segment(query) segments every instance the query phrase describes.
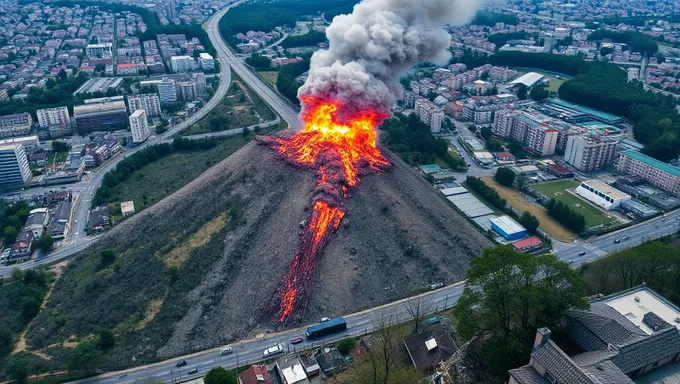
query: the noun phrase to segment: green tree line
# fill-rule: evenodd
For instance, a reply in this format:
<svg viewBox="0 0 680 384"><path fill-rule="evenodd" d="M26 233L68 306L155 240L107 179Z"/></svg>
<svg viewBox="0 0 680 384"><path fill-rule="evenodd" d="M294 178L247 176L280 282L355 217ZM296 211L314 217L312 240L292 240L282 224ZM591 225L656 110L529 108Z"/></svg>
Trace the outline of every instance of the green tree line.
<svg viewBox="0 0 680 384"><path fill-rule="evenodd" d="M295 36L290 36L285 39L280 45L285 48L303 47L310 46L314 46L327 40L325 33L320 32L316 31L311 31L305 35Z"/></svg>
<svg viewBox="0 0 680 384"><path fill-rule="evenodd" d="M519 22L517 16L513 15L506 14L488 11L479 11L476 15L470 24L492 27L501 22L507 25L517 25Z"/></svg>
<svg viewBox="0 0 680 384"><path fill-rule="evenodd" d="M518 32L504 33L500 33L489 35L488 41L495 44L497 49L505 45L508 41L513 40L527 39L532 36L528 33L523 31Z"/></svg>
<svg viewBox="0 0 680 384"><path fill-rule="evenodd" d="M613 41L613 42L627 44L631 51L646 55L647 57L651 57L658 52L658 44L650 38L639 32L627 31L622 32L604 29L599 29L587 36L589 41L600 41L606 39Z"/></svg>
<svg viewBox="0 0 680 384"><path fill-rule="evenodd" d="M472 176L467 176L466 181L467 186L471 189L479 194L488 201L496 207L504 211L505 211L507 203L505 199L501 198L497 191L487 185L480 179L476 177Z"/></svg>
<svg viewBox="0 0 680 384"><path fill-rule="evenodd" d="M547 207L548 213L562 224L569 228L577 233L580 233L587 228L585 218L581 213L575 211L562 201L551 199L548 203Z"/></svg>
<svg viewBox="0 0 680 384"><path fill-rule="evenodd" d="M277 90L292 102L297 105L299 105L299 101L297 97L298 90L303 84L295 79L310 69L310 55L304 56L302 61L292 64L284 66L280 69L276 85Z"/></svg>

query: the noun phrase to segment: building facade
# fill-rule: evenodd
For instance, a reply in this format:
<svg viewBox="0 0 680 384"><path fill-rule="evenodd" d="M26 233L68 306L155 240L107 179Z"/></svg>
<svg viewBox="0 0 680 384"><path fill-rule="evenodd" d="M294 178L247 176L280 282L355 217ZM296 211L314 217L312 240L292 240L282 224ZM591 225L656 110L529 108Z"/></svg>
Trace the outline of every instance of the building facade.
<svg viewBox="0 0 680 384"><path fill-rule="evenodd" d="M526 149L540 156L549 156L554 155L560 131L551 125L547 116L536 114L531 114L520 111L498 110L494 115L494 122L492 126L492 133L496 136L504 138L509 138L524 145Z"/></svg>
<svg viewBox="0 0 680 384"><path fill-rule="evenodd" d="M178 73L184 73L189 72L193 70L194 60L191 56L183 55L185 56L172 56L170 60L171 68L173 72Z"/></svg>
<svg viewBox="0 0 680 384"><path fill-rule="evenodd" d="M595 179L590 181L583 181L580 186L576 188L575 193L596 205L608 210L616 209L620 206L622 202L630 200L631 196Z"/></svg>
<svg viewBox="0 0 680 384"><path fill-rule="evenodd" d="M38 119L39 127L43 129L48 129L50 138L56 138L72 134L70 114L66 106L53 108L43 109L36 110L36 112Z"/></svg>
<svg viewBox="0 0 680 384"><path fill-rule="evenodd" d="M161 111L160 98L158 94L152 93L146 93L148 94L131 95L127 96L128 109L131 114L135 111L140 109L145 111L147 118L149 118L161 116Z"/></svg>
<svg viewBox="0 0 680 384"><path fill-rule="evenodd" d="M645 179L651 184L667 191L677 196L680 196L680 169L655 159L636 151L625 151L619 156L617 167L618 171L625 174L639 176Z"/></svg>
<svg viewBox="0 0 680 384"><path fill-rule="evenodd" d="M438 107L434 104L425 99L418 99L415 103L415 111L421 121L428 125L433 133L437 133L441 131L441 128L444 116L444 112Z"/></svg>
<svg viewBox="0 0 680 384"><path fill-rule="evenodd" d="M156 86L158 90L159 97L161 104L169 104L177 102L177 93L176 84L175 80L165 77L160 80L151 80L139 82L142 87L147 86Z"/></svg>
<svg viewBox="0 0 680 384"><path fill-rule="evenodd" d="M91 44L87 45L86 50L86 55L90 58L109 58L113 56L112 43L103 43L101 44Z"/></svg>
<svg viewBox="0 0 680 384"><path fill-rule="evenodd" d="M140 143L145 141L150 135L146 114L143 109L138 109L132 113L129 117L129 121L132 137L133 143Z"/></svg>
<svg viewBox="0 0 680 384"><path fill-rule="evenodd" d="M85 100L85 104L74 106L74 117L80 134L87 134L96 131L106 131L126 127L128 122L127 110L122 95L117 97L93 99Z"/></svg>
<svg viewBox="0 0 680 384"><path fill-rule="evenodd" d="M620 141L603 137L592 137L580 135L568 136L564 159L577 169L587 172L599 169L613 162L616 152L616 147Z"/></svg>
<svg viewBox="0 0 680 384"><path fill-rule="evenodd" d="M200 53L199 58L199 62L202 69L210 71L215 69L215 63L214 59L210 54L206 53Z"/></svg>
<svg viewBox="0 0 680 384"><path fill-rule="evenodd" d="M26 135L30 133L33 122L32 116L28 113L22 113L18 114L0 116L0 137L3 138Z"/></svg>
<svg viewBox="0 0 680 384"><path fill-rule="evenodd" d="M5 145L0 145L0 188L4 189L23 186L31 177L31 173L27 156L22 144L7 144Z"/></svg>

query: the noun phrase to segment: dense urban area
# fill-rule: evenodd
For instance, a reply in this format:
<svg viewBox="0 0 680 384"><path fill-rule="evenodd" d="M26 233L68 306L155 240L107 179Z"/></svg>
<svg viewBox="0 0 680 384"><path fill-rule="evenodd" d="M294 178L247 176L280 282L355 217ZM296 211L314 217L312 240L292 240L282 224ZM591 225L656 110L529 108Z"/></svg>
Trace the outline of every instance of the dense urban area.
<svg viewBox="0 0 680 384"><path fill-rule="evenodd" d="M336 33L358 0L243 0L55 1L0 0L0 382L52 384L69 382L115 384L143 383L239 384L564 383L680 383L680 2L669 0L507 0L483 3L463 25L441 25L450 39L448 63L419 62L398 79L400 90L387 118L375 128L385 163L360 172L361 185L342 186L343 210L321 251L303 309L288 321L272 320L271 310L284 268L300 263L297 246L304 243L311 210L324 196L338 193L315 163L281 161L287 149L270 150L305 128L298 91L315 75L313 53L328 50L332 42L361 35ZM399 1L363 1L397 6Z"/></svg>

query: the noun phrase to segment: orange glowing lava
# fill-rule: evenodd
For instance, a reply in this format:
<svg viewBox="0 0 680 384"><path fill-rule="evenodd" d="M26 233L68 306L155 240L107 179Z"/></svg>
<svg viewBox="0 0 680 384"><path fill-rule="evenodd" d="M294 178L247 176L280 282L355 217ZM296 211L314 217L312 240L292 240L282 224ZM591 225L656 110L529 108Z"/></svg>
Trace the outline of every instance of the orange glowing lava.
<svg viewBox="0 0 680 384"><path fill-rule="evenodd" d="M304 309L309 294L310 284L319 261L320 253L328 242L330 234L337 230L345 214L344 202L347 196L349 188L356 186L362 172L370 170L381 171L390 165L377 147L377 134L375 128L388 116L384 113L371 110L351 110L337 102L309 97L301 97L303 108L302 118L304 123L303 130L289 138L270 138L266 140L280 155L292 163L317 169L317 186L315 190L314 205L310 219L303 229L301 241L288 270L273 296L276 316L279 322L283 322L298 308Z"/></svg>

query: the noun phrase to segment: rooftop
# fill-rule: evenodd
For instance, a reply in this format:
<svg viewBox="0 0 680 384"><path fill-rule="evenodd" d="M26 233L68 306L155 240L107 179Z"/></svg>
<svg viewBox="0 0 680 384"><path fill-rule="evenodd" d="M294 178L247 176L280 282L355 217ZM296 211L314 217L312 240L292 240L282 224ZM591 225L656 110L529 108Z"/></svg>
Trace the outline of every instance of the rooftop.
<svg viewBox="0 0 680 384"><path fill-rule="evenodd" d="M614 123L618 122L622 120L622 118L616 115L594 109L577 104L569 102L562 99L556 98L554 99L550 99L547 103L553 104L564 107L599 118L600 119L609 122Z"/></svg>
<svg viewBox="0 0 680 384"><path fill-rule="evenodd" d="M506 215L500 216L489 220L498 227L502 229L506 234L516 233L525 231L527 230L510 217Z"/></svg>
<svg viewBox="0 0 680 384"><path fill-rule="evenodd" d="M625 317L631 322L646 333L650 335L655 331L642 321L646 314L652 312L669 324L673 325L680 330L680 309L669 301L652 290L645 286L640 286L605 297L601 301Z"/></svg>
<svg viewBox="0 0 680 384"><path fill-rule="evenodd" d="M528 87L531 87L544 78L544 76L538 73L534 72L529 72L512 81L510 84L514 85L518 84L522 84Z"/></svg>
<svg viewBox="0 0 680 384"><path fill-rule="evenodd" d="M619 199L630 198L630 195L619 190L609 185L597 180L592 180L588 181L583 181L582 183L614 199Z"/></svg>
<svg viewBox="0 0 680 384"><path fill-rule="evenodd" d="M680 177L680 169L646 155L636 151L626 151L622 153L629 157L642 162L678 177Z"/></svg>

